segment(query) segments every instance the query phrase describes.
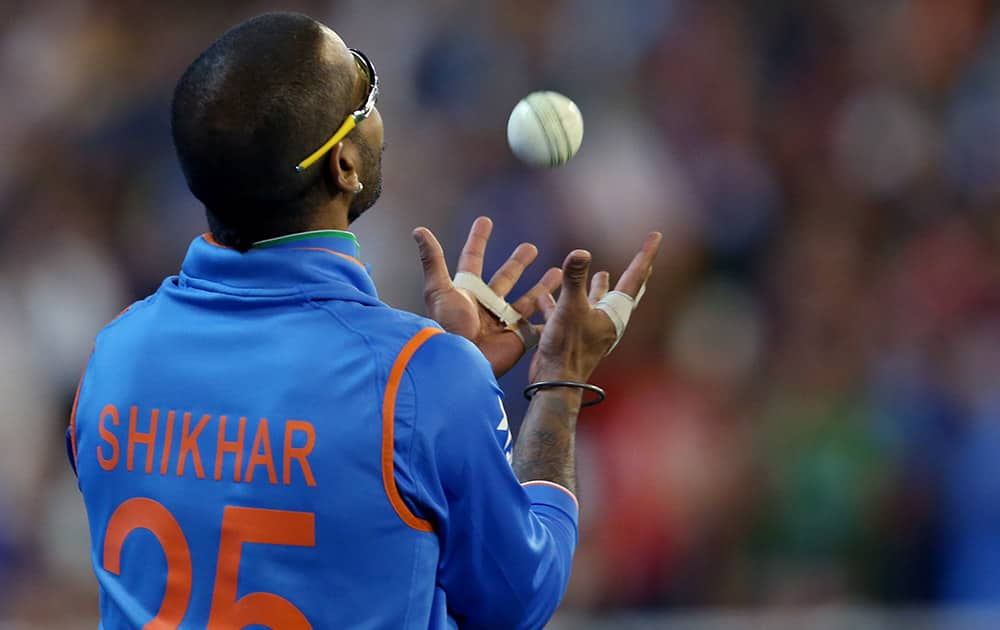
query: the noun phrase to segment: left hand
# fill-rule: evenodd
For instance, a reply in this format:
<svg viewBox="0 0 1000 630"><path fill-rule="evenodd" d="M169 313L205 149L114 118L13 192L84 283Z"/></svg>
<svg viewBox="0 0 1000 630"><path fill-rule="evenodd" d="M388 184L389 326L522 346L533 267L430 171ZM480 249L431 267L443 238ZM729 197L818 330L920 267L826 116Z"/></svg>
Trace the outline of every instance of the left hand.
<svg viewBox="0 0 1000 630"><path fill-rule="evenodd" d="M482 305L468 292L454 286L445 261L443 248L428 228L420 227L412 232L418 246L425 279L424 296L428 314L448 332L460 335L474 342L490 363L496 376L500 377L515 365L525 353L526 349L520 338ZM537 257L537 248L529 243L521 243L490 280L488 285L499 296L505 298L527 268ZM482 276L484 257L493 222L488 217L479 217L474 222L459 259L458 270ZM556 267L547 271L536 285L511 306L526 320L536 312L540 297L553 291L561 285L562 271ZM533 325L540 335L542 326Z"/></svg>

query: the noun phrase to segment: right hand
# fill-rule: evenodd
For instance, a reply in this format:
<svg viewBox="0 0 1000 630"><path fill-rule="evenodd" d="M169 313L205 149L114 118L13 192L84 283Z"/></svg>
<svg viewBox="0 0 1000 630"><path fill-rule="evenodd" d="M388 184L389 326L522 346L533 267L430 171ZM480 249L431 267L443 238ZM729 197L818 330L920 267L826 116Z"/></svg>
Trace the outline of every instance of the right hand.
<svg viewBox="0 0 1000 630"><path fill-rule="evenodd" d="M556 302L548 292L538 296L538 305L546 321L529 373L530 383L546 380L568 380L585 383L616 340L615 328L607 314L594 306L608 292L609 276L605 270L595 274L591 282L589 296L586 288L591 259L590 253L584 250L574 250L566 258L563 265L562 289ZM660 232L651 232L647 237L616 285L615 290L623 292L634 298L648 278L662 238Z"/></svg>

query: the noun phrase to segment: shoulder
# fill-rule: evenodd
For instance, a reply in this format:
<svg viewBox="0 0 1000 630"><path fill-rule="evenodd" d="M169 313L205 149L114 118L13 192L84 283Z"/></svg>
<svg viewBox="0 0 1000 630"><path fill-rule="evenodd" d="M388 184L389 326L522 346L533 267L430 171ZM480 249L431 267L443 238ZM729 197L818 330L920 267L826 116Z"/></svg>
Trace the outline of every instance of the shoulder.
<svg viewBox="0 0 1000 630"><path fill-rule="evenodd" d="M158 294L154 293L144 299L134 302L123 309L98 332L95 339L95 345L99 344L103 339L115 334L118 330L131 328L135 324L142 321L147 308L155 302Z"/></svg>
<svg viewBox="0 0 1000 630"><path fill-rule="evenodd" d="M397 342L401 341L405 343L422 331L429 330L434 330L440 333L445 333L438 323L428 318L410 312L397 309L386 305L381 308L371 309L374 313L373 318L381 330Z"/></svg>
<svg viewBox="0 0 1000 630"><path fill-rule="evenodd" d="M463 337L442 331L438 334L427 332L427 338L421 341L420 347L409 363L411 373L428 371L438 375L459 376L464 378L480 376L493 378L491 367L481 351L471 342Z"/></svg>
<svg viewBox="0 0 1000 630"><path fill-rule="evenodd" d="M413 337L425 329L441 330L437 323L427 318L389 306L381 302L366 304L358 302L314 299L312 304L328 314L342 326L352 331L366 340L369 345L383 352L395 353Z"/></svg>
<svg viewBox="0 0 1000 630"><path fill-rule="evenodd" d="M466 415L474 409L487 409L491 418L498 405L498 400L502 399L502 392L495 378L490 364L478 348L465 338L452 334L427 331L414 339L410 356L406 358L406 350L399 356L406 361L405 372L417 396L418 406L427 411L428 404L449 415Z"/></svg>

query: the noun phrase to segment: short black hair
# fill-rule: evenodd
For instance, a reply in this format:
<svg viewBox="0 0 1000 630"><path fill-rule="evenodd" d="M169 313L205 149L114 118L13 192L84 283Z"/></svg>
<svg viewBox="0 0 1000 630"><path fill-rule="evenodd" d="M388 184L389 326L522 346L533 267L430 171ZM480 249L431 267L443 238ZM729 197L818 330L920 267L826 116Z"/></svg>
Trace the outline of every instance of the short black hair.
<svg viewBox="0 0 1000 630"><path fill-rule="evenodd" d="M306 15L282 12L262 14L240 24L223 34L188 67L175 87L171 116L172 136L182 169L192 193L205 205L210 230L217 241L245 252L257 240L308 229L313 210L336 193L333 180L322 162L300 174L294 167L323 143L352 110L353 78L324 59L322 52L325 39L323 25Z"/></svg>

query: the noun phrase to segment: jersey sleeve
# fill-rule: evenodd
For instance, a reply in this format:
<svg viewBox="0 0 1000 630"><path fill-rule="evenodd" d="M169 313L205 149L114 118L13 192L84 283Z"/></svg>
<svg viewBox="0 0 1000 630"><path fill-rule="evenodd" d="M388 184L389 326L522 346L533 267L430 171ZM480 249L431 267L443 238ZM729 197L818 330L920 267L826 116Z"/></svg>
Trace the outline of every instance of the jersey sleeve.
<svg viewBox="0 0 1000 630"><path fill-rule="evenodd" d="M509 464L510 433L500 391L487 361L474 345L458 336L443 333L430 339L415 354L407 369L414 388L414 432L408 467L414 481L416 507L433 526L441 544L437 581L446 594L449 610L462 627L541 628L555 611L567 587L577 536L578 505L569 490L547 481L519 483Z"/></svg>

